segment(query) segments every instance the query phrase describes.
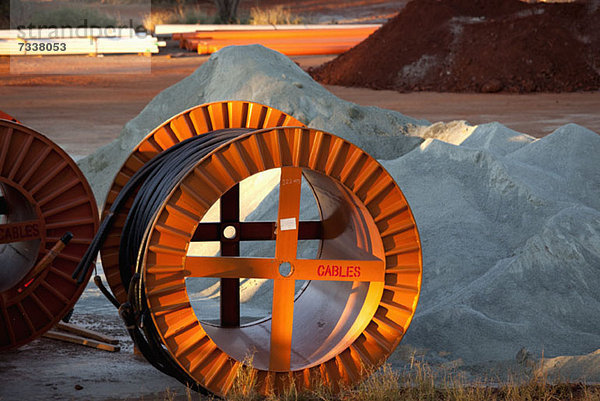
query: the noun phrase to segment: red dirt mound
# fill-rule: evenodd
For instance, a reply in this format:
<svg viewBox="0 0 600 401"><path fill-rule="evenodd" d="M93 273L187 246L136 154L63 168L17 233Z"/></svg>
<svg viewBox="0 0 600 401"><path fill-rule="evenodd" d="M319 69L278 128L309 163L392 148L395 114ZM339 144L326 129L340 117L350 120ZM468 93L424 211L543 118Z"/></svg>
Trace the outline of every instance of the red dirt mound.
<svg viewBox="0 0 600 401"><path fill-rule="evenodd" d="M600 89L600 0L574 3L529 4L516 0L412 0L401 12L363 42L335 59L311 71L314 78L325 84L411 91L474 92L556 92Z"/></svg>

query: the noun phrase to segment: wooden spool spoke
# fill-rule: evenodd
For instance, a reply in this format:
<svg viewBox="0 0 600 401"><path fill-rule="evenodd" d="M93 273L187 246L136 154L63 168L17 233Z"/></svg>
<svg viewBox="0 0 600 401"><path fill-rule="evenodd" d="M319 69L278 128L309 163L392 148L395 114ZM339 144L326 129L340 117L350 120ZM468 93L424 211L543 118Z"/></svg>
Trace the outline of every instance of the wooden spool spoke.
<svg viewBox="0 0 600 401"><path fill-rule="evenodd" d="M239 230L238 237L239 241L256 241L275 240L276 223L259 221L249 222L239 222ZM221 237L221 233L228 224L219 222L204 222L199 224L192 238L192 241L202 242L207 241L219 241ZM298 240L318 240L322 239L322 221L299 221Z"/></svg>
<svg viewBox="0 0 600 401"><path fill-rule="evenodd" d="M185 263L185 276L190 277L205 277L222 278L221 282L243 278L274 279L273 288L269 364L269 369L273 371L288 371L290 367L293 327L295 288L295 280L345 281L384 282L386 264L373 256L373 260L339 260L297 259L297 249L300 223L299 218L302 172L301 168L283 167L281 172L278 217L276 225L276 258L226 257L187 257ZM230 211L234 206L229 198L225 203ZM226 226L226 221L222 218L221 228ZM228 301L221 299L222 304Z"/></svg>
<svg viewBox="0 0 600 401"><path fill-rule="evenodd" d="M269 370L276 371L289 371L290 367L292 336L293 328L293 317L295 286L295 280L291 279L275 279L273 287L273 298L271 326Z"/></svg>
<svg viewBox="0 0 600 401"><path fill-rule="evenodd" d="M288 279L298 280L335 281L384 282L385 266L383 261L379 259L369 260L336 260L314 259L292 259L288 261L271 258L237 257L205 257L187 256L185 264L184 276L189 277L218 278L238 279L243 278L266 279L282 279L279 268L282 263L290 263L291 272Z"/></svg>
<svg viewBox="0 0 600 401"><path fill-rule="evenodd" d="M222 278L220 289L220 310L221 326L228 327L238 327L240 323L240 284L239 279L231 278ZM225 226L224 230L227 228L226 223L239 223L239 184L236 184L220 198L220 220ZM221 254L224 256L239 256L239 234L235 233L235 241L228 241L224 232L221 232Z"/></svg>
<svg viewBox="0 0 600 401"><path fill-rule="evenodd" d="M275 259L263 258L227 257L201 257L187 256L185 263L185 271L184 273L186 277L206 277L236 279L245 278L275 279L279 276L278 269L278 264Z"/></svg>
<svg viewBox="0 0 600 401"><path fill-rule="evenodd" d="M379 259L371 260L335 260L313 259L297 259L292 263L293 273L291 277L297 280L334 281L340 281L379 282L383 282L385 274L385 265L383 261Z"/></svg>
<svg viewBox="0 0 600 401"><path fill-rule="evenodd" d="M298 227L301 191L302 175L302 171L300 168L288 167L282 167L281 174L279 192L279 200L275 257L280 260L295 259L297 253Z"/></svg>
<svg viewBox="0 0 600 401"><path fill-rule="evenodd" d="M280 276L275 279L273 285L272 317L271 322L270 354L269 365L270 370L279 371L289 370L290 366L294 304L295 284L295 279ZM296 258L298 237L298 225L301 193L302 173L301 168L283 167L281 171L279 194L277 234L275 256L279 260L289 261Z"/></svg>

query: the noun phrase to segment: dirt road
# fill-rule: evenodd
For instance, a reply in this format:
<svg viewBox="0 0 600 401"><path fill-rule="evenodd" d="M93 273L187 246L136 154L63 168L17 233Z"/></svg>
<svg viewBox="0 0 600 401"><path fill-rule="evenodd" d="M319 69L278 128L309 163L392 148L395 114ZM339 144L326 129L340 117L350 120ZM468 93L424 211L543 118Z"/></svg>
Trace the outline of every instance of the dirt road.
<svg viewBox="0 0 600 401"><path fill-rule="evenodd" d="M117 137L125 123L137 115L156 94L190 74L209 58L198 56L181 56L177 53L167 56L154 56L151 60L151 73L135 75L128 74L62 75L12 75L7 58L0 58L0 109L18 118L25 124L40 130L75 156L86 155ZM544 136L560 126L570 122L579 124L600 133L600 92L582 93L514 95L510 94L464 94L424 92L402 93L330 86L329 90L341 98L363 105L370 105L392 109L413 117L426 119L432 122L458 120L466 120L473 124L497 121L511 128L537 137ZM57 70L61 63L78 64L80 72L93 63L95 59L88 57L66 57L62 60L48 58L40 59L39 71ZM125 68L134 56L106 56L102 61L116 69ZM318 65L329 57L294 57L302 68Z"/></svg>

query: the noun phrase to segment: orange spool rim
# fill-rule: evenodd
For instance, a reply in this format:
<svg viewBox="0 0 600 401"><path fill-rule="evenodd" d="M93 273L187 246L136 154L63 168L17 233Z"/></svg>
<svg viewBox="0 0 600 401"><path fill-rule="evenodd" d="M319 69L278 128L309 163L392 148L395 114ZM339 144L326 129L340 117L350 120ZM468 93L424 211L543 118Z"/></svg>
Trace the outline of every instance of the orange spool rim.
<svg viewBox="0 0 600 401"><path fill-rule="evenodd" d="M210 329L201 324L191 306L186 290L185 277L225 277L223 268L215 268L216 258L202 258L186 256L189 243L201 217L229 188L248 176L273 168L282 168L282 180L296 180L301 172L311 176L310 185L327 190L331 182L345 188L352 199L357 199L373 220L366 223L369 238L373 240L371 256L381 255L379 262L362 258L357 263L368 264L373 272L368 282L360 312L350 324L348 333L342 333L342 346L326 351L310 363L294 368L286 350L292 350L292 333L284 328L282 337L275 338L275 343L288 341L282 352L270 353L268 369L250 368L256 371L262 391L282 391L284 385L292 380L298 389L309 388L316 374L332 385L356 383L366 373L363 367L379 365L391 354L405 333L414 315L419 296L422 276L422 257L420 240L414 217L402 192L393 179L378 162L353 144L326 132L302 128L277 128L258 131L243 135L223 145L199 162L166 199L149 232L149 242L143 253L143 276L146 299L153 319L163 343L174 360L203 387L218 395L226 395L244 361L239 355L233 357L224 349L227 345L207 333ZM263 278L272 278L293 298L285 279L272 276L273 263L239 258L236 269L242 266ZM297 271L306 271L306 263L298 260L285 250L294 241L282 240L282 246L276 245L276 257L292 263ZM282 312L274 309L271 318L284 326L289 323ZM290 218L281 213L282 203L280 198L278 238L286 238L281 219ZM377 250L377 240L372 238L376 228L381 248ZM305 278L315 279L314 263L312 273ZM232 167L229 171L222 170L224 165ZM298 187L286 191L297 192ZM349 278L343 281L357 283ZM270 333L272 349L274 343Z"/></svg>
<svg viewBox="0 0 600 401"><path fill-rule="evenodd" d="M56 144L40 133L21 124L6 120L0 120L0 184L10 187L28 201L31 207L35 209L38 217L33 224L37 225L40 243L35 261L39 261L60 239L63 234L70 230L76 237L41 273L33 277L26 275L28 282L20 281L0 293L0 351L21 346L40 336L52 327L72 309L83 291L91 274L91 270L82 284L78 285L71 276L98 228L98 209L90 186L74 161ZM26 227L20 229L21 234L27 232Z"/></svg>
<svg viewBox="0 0 600 401"><path fill-rule="evenodd" d="M305 126L289 114L259 103L248 101L220 101L207 103L192 107L172 117L150 132L133 150L117 174L105 199L103 210L103 217L107 214L111 206L121 190L130 178L147 162L161 152L190 137L204 134L216 130L230 128L252 128L257 129L281 126ZM118 261L120 234L133 200L132 198L119 213L114 225L108 233L106 240L100 252L102 264L106 279L116 299L121 303L127 301L127 290L122 284Z"/></svg>

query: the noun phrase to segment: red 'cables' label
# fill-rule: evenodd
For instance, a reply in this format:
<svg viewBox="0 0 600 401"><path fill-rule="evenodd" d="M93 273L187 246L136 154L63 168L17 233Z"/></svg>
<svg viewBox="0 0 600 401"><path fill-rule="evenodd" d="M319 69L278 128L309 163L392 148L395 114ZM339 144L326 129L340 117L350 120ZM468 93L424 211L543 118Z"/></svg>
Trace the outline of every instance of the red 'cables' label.
<svg viewBox="0 0 600 401"><path fill-rule="evenodd" d="M317 272L318 276L323 277L360 277L360 266L352 265L347 266L339 265L331 265L318 265Z"/></svg>

